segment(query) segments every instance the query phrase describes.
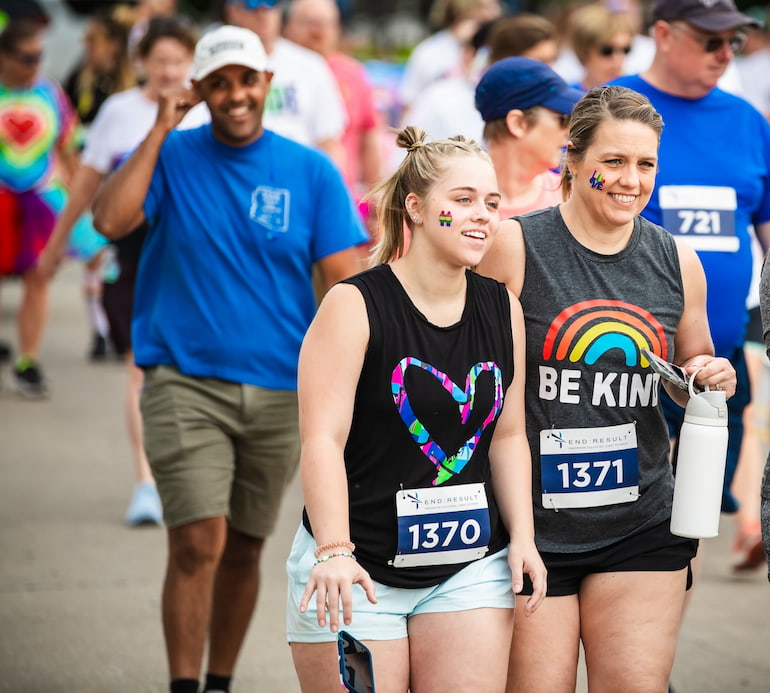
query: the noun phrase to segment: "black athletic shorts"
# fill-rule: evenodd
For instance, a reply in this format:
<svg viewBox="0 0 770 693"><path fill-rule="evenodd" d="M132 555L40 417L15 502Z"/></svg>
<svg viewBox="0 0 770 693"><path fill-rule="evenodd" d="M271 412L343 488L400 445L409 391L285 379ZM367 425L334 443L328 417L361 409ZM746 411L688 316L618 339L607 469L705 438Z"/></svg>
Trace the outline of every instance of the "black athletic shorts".
<svg viewBox="0 0 770 693"><path fill-rule="evenodd" d="M565 596L579 593L581 582L586 576L597 573L644 571L676 571L688 567L687 589L691 588L692 580L690 562L697 552L698 540L679 537L669 531L670 522L666 521L599 549L577 553L540 552L548 571L547 582L547 596ZM525 574L522 595L532 595L532 585Z"/></svg>

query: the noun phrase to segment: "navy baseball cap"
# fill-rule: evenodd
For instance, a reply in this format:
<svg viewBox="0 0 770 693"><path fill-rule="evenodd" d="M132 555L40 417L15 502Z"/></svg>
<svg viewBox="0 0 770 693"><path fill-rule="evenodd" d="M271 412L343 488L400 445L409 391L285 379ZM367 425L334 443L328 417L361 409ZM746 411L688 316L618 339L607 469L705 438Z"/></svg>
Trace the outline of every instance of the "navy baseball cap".
<svg viewBox="0 0 770 693"><path fill-rule="evenodd" d="M475 104L485 123L505 117L509 111L516 109L524 110L536 106L542 106L562 114L571 114L575 104L582 98L583 93L569 87L565 81L545 63L525 57L509 57L493 63L483 75L475 90Z"/></svg>
<svg viewBox="0 0 770 693"><path fill-rule="evenodd" d="M740 12L732 0L655 0L652 12L653 21L661 20L669 22L676 21L683 21L699 29L710 32L719 32L738 28L744 26L750 26L759 27L759 23L753 18Z"/></svg>
<svg viewBox="0 0 770 693"><path fill-rule="evenodd" d="M249 9L257 9L260 7L264 6L268 8L273 8L278 4L278 0L226 0L232 4L241 4L245 5Z"/></svg>

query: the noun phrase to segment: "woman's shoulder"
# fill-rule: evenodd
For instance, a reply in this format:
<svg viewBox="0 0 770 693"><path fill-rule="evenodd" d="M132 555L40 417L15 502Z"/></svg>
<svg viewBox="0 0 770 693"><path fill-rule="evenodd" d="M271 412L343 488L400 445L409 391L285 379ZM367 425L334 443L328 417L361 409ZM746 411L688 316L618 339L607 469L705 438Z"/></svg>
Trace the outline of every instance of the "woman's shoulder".
<svg viewBox="0 0 770 693"><path fill-rule="evenodd" d="M393 276L392 270L389 265L385 263L369 267L341 281L340 283L361 284L370 283L380 281L387 275Z"/></svg>
<svg viewBox="0 0 770 693"><path fill-rule="evenodd" d="M471 270L467 270L466 273L469 282L488 291L499 291L501 286L504 288L504 283L493 277Z"/></svg>
<svg viewBox="0 0 770 693"><path fill-rule="evenodd" d="M473 293L481 300L483 304L487 305L491 302L501 302L506 305L509 303L509 291L506 286L505 283L494 277L487 276L474 271L468 270L467 275L469 284L472 288Z"/></svg>
<svg viewBox="0 0 770 693"><path fill-rule="evenodd" d="M364 270L345 279L339 282L337 286L341 285L355 288L365 299L379 301L386 295L393 296L397 288L398 282L389 265L385 264L381 264Z"/></svg>
<svg viewBox="0 0 770 693"><path fill-rule="evenodd" d="M530 226L547 223L553 223L554 219L559 219L561 215L558 204L557 205L531 211L514 216L512 219L519 222L523 226Z"/></svg>
<svg viewBox="0 0 770 693"><path fill-rule="evenodd" d="M676 238L663 227L649 220L642 216L637 217L641 232L646 238L651 239L669 249L673 249L678 246Z"/></svg>

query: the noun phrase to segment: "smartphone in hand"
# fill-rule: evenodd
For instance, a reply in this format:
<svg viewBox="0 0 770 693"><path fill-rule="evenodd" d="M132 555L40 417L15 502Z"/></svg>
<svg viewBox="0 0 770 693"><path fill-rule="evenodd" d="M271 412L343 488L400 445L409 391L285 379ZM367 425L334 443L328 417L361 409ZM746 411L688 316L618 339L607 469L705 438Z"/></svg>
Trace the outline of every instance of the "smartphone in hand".
<svg viewBox="0 0 770 693"><path fill-rule="evenodd" d="M688 391L688 387L690 376L680 367L672 363L665 361L647 349L640 349L641 353L647 358L653 371L657 373L662 377L675 385L681 389Z"/></svg>
<svg viewBox="0 0 770 693"><path fill-rule="evenodd" d="M341 679L344 689L356 693L375 693L373 669L371 654L367 647L348 632L341 630L338 634L337 644Z"/></svg>

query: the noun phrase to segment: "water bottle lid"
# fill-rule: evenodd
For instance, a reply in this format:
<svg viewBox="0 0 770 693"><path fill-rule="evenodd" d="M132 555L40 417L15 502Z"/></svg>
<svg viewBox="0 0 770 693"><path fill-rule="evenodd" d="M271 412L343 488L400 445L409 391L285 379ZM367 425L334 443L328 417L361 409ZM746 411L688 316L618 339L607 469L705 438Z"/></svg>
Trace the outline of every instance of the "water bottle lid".
<svg viewBox="0 0 770 693"><path fill-rule="evenodd" d="M710 390L707 385L704 392L698 393L694 392L694 379L700 368L694 372L690 378L688 386L690 397L685 410L684 421L696 424L714 426L727 426L727 420L728 416L725 391L719 390Z"/></svg>

